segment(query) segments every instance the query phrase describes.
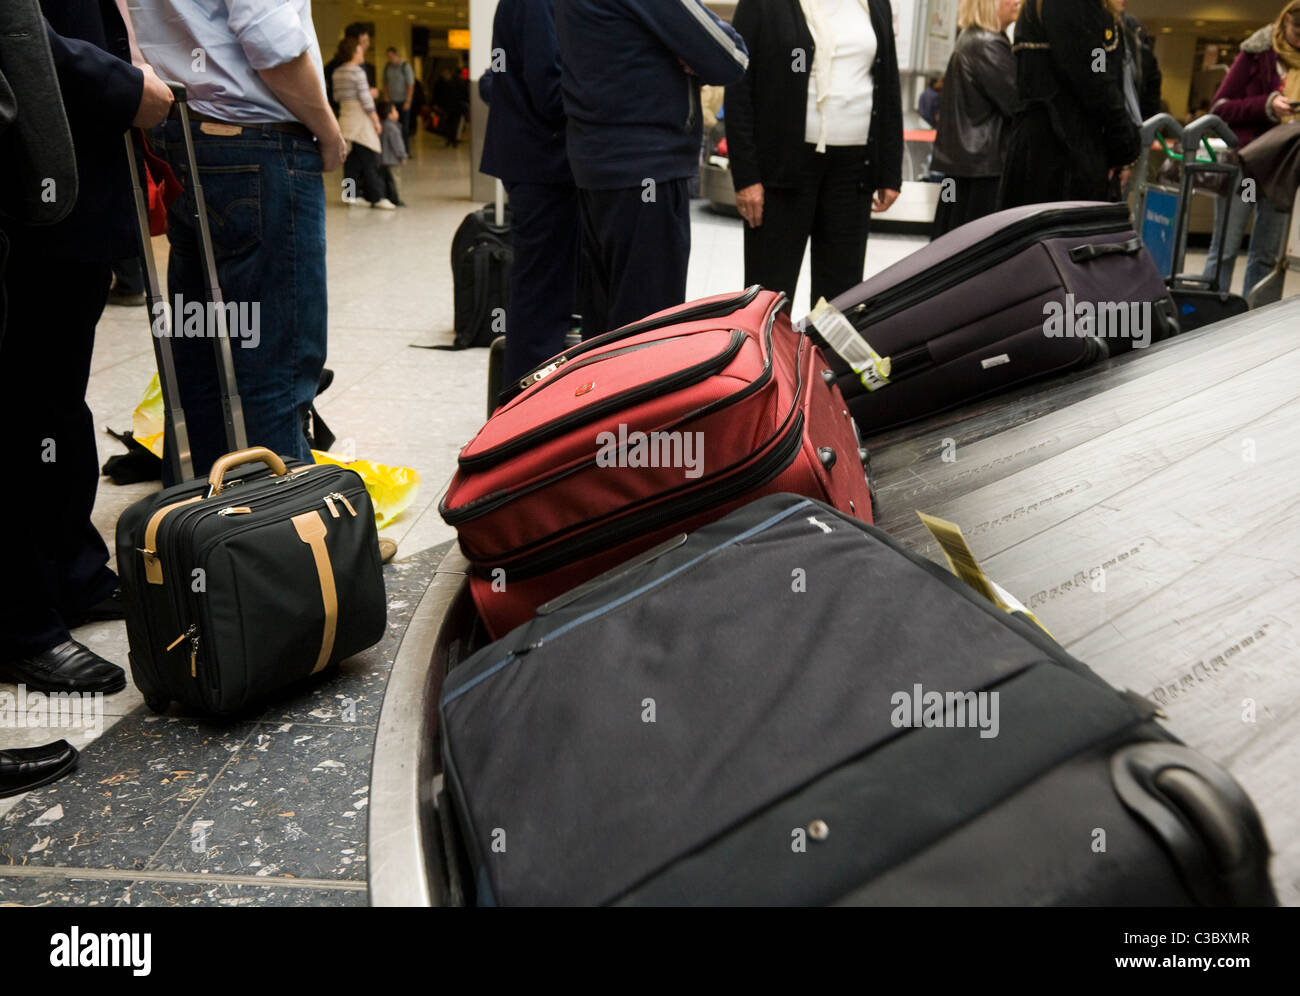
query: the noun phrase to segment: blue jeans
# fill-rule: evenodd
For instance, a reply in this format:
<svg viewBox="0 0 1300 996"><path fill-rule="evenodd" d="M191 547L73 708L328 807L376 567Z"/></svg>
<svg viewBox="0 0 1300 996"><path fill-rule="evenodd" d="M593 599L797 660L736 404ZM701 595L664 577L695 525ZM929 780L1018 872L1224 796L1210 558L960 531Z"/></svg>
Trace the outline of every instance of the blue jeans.
<svg viewBox="0 0 1300 996"><path fill-rule="evenodd" d="M303 416L316 395L326 352L325 210L321 155L315 143L306 138L253 125L232 136L207 135L191 124L221 289L228 305L231 345L250 446L262 445L285 457L310 460ZM202 475L227 448L212 339L205 335L188 336L187 318L174 307L178 294L184 303L206 301L204 273L180 123L168 120L164 128L163 153L187 189L169 210L168 300L173 304L173 345L182 404L185 411L196 474Z"/></svg>
<svg viewBox="0 0 1300 996"><path fill-rule="evenodd" d="M1230 204L1222 266L1218 276L1217 290L1225 293L1230 289L1236 259L1240 252L1246 229L1253 212L1254 221L1243 291L1245 296L1274 269L1286 238L1289 215L1279 211L1265 198L1252 205L1238 196L1229 199ZM1215 226L1208 259L1202 276L1212 278L1220 249L1219 230L1225 208L1225 199L1217 199L1215 206ZM1273 303L1280 299L1283 285L1279 284L1260 304Z"/></svg>

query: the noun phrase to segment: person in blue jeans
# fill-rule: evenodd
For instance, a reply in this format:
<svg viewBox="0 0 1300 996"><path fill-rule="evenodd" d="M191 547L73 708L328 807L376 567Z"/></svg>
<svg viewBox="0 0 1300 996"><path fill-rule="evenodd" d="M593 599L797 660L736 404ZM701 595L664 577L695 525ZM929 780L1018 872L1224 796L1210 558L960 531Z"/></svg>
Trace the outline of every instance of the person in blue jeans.
<svg viewBox="0 0 1300 996"><path fill-rule="evenodd" d="M264 446L285 457L311 460L303 421L317 391L326 354L325 211L322 172L338 168L346 152L343 136L326 100L321 57L308 0L236 0L210 18L195 6L141 5L135 23L140 49L161 77L186 83L194 143L222 292L230 308L234 363L250 446ZM173 117L163 127L163 153L187 189L169 210L168 301L173 304L174 349L181 400L186 412L195 471L201 476L227 448L212 341L215 323L191 321L174 305L206 301L205 280L181 124ZM195 50L204 53L203 65L196 64Z"/></svg>
<svg viewBox="0 0 1300 996"><path fill-rule="evenodd" d="M1229 293L1237 259L1244 241L1247 226L1254 217L1242 294L1247 295L1274 270L1286 239L1290 215L1276 209L1267 198L1261 197L1252 204L1239 195L1227 199L1228 209L1224 199L1216 200L1214 227L1208 259L1202 275L1207 278L1214 277L1221 250L1219 230L1224 211L1228 210L1228 221L1225 239L1221 245L1226 246L1216 285L1217 291ZM1255 307L1281 300L1283 284L1278 283L1255 300Z"/></svg>

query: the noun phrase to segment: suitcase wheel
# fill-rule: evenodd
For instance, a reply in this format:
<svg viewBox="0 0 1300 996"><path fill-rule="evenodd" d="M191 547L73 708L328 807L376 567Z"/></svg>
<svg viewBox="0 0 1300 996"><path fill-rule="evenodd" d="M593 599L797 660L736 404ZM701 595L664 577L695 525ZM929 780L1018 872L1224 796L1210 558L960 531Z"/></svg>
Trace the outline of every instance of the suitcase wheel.
<svg viewBox="0 0 1300 996"><path fill-rule="evenodd" d="M146 706L153 712L157 714L162 714L166 712L170 703L169 700L163 699L150 698L146 697L144 701Z"/></svg>
<svg viewBox="0 0 1300 996"><path fill-rule="evenodd" d="M1277 905L1268 871L1269 843L1256 809L1237 781L1225 770L1197 752L1180 744L1145 742L1122 748L1111 759L1112 784L1124 805L1144 822L1165 845L1191 894L1201 905Z"/></svg>

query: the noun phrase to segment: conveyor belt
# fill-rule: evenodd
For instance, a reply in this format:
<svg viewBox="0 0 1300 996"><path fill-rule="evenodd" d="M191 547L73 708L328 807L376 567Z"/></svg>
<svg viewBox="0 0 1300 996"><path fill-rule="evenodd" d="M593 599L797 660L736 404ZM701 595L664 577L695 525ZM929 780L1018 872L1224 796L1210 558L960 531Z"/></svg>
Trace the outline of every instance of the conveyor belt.
<svg viewBox="0 0 1300 996"><path fill-rule="evenodd" d="M1291 300L1051 383L870 441L881 526L939 563L943 556L915 517L917 509L959 523L988 574L1021 600L1068 649L1117 686L1131 688L1161 703L1174 733L1231 769L1260 807L1276 855L1273 871L1281 902L1300 905L1300 812L1293 783L1300 768L1300 332L1300 300Z"/></svg>
<svg viewBox="0 0 1300 996"><path fill-rule="evenodd" d="M1292 786L1300 764L1300 415L1300 301L1295 299L1098 366L870 439L880 526L940 563L942 556L915 516L916 509L959 523L988 574L1024 602L1062 643L1111 682L1159 700L1174 733L1227 766L1249 791L1262 813L1276 854L1273 871L1281 902L1300 906L1300 813ZM440 902L440 855L428 817L436 759L436 689L448 656L463 654L469 614L460 552L452 549L418 609L394 667L376 744L371 796L370 887L376 905Z"/></svg>

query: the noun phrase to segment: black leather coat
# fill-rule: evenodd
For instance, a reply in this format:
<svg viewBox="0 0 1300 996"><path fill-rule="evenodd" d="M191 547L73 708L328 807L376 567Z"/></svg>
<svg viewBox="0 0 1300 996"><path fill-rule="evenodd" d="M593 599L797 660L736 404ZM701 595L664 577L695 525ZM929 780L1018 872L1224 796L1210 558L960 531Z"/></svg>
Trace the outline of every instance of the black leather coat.
<svg viewBox="0 0 1300 996"><path fill-rule="evenodd" d="M1006 139L1018 101L1015 78L1016 67L1010 41L1005 34L973 26L963 29L958 38L945 75L940 117L932 165L933 169L953 177L976 178L1000 176L1003 170Z"/></svg>
<svg viewBox="0 0 1300 996"><path fill-rule="evenodd" d="M1123 91L1124 49L1121 27L1102 0L1027 0L1021 11L1015 34L1018 94L1021 101L1010 136L1001 190L1001 207L1061 200L1108 200L1113 193L1107 170L1131 163L1137 158L1140 146L1139 129L1130 118Z"/></svg>

